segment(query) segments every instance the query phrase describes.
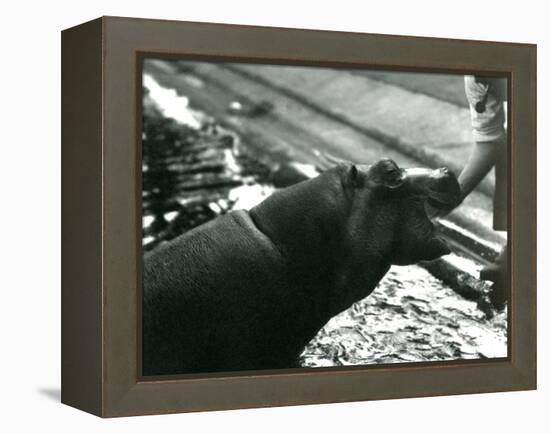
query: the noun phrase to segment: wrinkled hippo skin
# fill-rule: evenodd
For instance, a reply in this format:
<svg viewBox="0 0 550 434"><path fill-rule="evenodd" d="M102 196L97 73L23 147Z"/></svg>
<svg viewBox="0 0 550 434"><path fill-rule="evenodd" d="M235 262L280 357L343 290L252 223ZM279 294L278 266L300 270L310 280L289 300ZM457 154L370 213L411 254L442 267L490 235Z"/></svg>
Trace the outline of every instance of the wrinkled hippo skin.
<svg viewBox="0 0 550 434"><path fill-rule="evenodd" d="M424 205L428 200L432 206L453 207L460 202L460 190L455 177L444 169L404 171L391 160L383 160L371 166L342 164L314 178L277 192L249 212L237 211L219 217L165 244L145 257L143 276L143 375L154 375L287 368L296 366L297 358L305 346L329 319L371 293L392 264L404 265L437 258L449 252L447 246L436 234L432 223L426 216Z"/></svg>

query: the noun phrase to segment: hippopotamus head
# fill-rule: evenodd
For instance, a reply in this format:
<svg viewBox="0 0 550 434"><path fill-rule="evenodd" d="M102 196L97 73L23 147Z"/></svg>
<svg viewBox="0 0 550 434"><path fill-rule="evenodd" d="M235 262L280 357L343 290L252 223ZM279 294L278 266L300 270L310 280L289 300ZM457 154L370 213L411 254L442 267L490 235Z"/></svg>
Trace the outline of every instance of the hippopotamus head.
<svg viewBox="0 0 550 434"><path fill-rule="evenodd" d="M427 215L425 205L429 205L436 208L449 210L457 206L461 200L461 191L455 175L445 168L435 169L402 169L391 159L384 159L372 165L359 165L348 163L343 165L344 186L349 196L348 202L352 208L348 213L348 233L351 238L350 243L355 246L361 246L372 252L383 254L390 264L406 265L425 260L432 260L451 252L445 242L437 233L434 225Z"/></svg>

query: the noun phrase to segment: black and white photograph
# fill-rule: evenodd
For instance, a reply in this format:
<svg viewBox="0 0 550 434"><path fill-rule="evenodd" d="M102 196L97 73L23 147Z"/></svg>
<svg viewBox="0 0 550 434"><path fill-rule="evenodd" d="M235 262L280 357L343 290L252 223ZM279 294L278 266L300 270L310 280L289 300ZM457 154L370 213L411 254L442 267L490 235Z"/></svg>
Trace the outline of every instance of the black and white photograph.
<svg viewBox="0 0 550 434"><path fill-rule="evenodd" d="M406 71L312 65L284 65L152 56L141 59L141 107L137 107L141 126L141 217L142 229L141 347L143 376L220 373L301 368L305 369L506 358L508 354L508 198L507 77L427 71Z"/></svg>
<svg viewBox="0 0 550 434"><path fill-rule="evenodd" d="M49 2L28 1L7 3L3 9L2 170L2 359L4 409L0 431L10 434L53 431L82 434L169 433L178 429L201 434L331 434L358 429L380 434L538 433L548 423L547 408L550 401L549 308L547 260L550 255L549 204L544 185L550 185L550 85L550 27L543 3L529 0L512 4L463 0L447 8L432 0L375 2L204 0L194 2L102 0L53 7Z"/></svg>

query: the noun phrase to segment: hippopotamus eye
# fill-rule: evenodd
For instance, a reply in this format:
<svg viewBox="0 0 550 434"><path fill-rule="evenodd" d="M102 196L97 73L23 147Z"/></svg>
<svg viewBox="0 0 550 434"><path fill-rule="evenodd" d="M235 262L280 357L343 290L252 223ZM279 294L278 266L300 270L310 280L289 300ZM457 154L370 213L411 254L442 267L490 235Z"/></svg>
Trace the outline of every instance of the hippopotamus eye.
<svg viewBox="0 0 550 434"><path fill-rule="evenodd" d="M385 170L385 175L390 177L399 176L401 172L397 167L393 166L391 167L387 167Z"/></svg>

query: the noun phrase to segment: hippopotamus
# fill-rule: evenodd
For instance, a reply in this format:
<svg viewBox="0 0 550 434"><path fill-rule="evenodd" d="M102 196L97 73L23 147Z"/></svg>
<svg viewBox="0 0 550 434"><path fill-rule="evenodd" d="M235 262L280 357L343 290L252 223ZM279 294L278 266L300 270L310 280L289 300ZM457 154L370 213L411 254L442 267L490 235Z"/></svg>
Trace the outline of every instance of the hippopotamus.
<svg viewBox="0 0 550 434"><path fill-rule="evenodd" d="M143 270L142 333L143 375L154 375L240 371L297 367L298 357L306 345L331 318L370 294L392 265L405 265L437 258L451 252L426 214L425 205L451 209L459 203L462 194L456 178L448 169L401 169L393 160L385 159L370 165L341 163L316 177L278 191L252 209L229 212L170 241L145 256Z"/></svg>

